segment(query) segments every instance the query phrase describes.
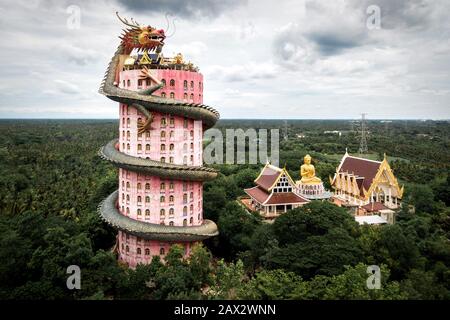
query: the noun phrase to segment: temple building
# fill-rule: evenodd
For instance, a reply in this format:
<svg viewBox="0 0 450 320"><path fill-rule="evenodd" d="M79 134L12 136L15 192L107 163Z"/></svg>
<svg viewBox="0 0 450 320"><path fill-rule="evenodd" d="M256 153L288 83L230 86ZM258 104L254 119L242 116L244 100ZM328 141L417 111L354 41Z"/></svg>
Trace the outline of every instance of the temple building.
<svg viewBox="0 0 450 320"><path fill-rule="evenodd" d="M355 220L361 224L365 223L372 224L394 223L395 213L393 210L400 206L404 188L400 186L389 165L385 155L383 161L377 161L351 156L346 152L336 170L336 172L330 180L334 193L331 201L337 205L350 208L355 216Z"/></svg>
<svg viewBox="0 0 450 320"><path fill-rule="evenodd" d="M288 211L288 210L296 208L309 202L309 200L297 193L297 188L293 180L285 168L282 169L268 163L267 163L259 175L254 181L257 186L243 190L249 196L246 198L242 198L241 201L249 211L256 211L260 213L263 218L269 221Z"/></svg>

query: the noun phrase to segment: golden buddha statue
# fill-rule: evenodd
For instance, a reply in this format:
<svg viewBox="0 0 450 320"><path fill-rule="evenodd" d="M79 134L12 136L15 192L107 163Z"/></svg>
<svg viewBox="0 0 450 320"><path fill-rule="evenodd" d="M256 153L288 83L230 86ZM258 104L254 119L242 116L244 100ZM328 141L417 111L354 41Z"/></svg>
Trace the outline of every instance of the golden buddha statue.
<svg viewBox="0 0 450 320"><path fill-rule="evenodd" d="M304 158L304 164L300 167L301 183L306 184L315 184L322 183L321 179L315 176L315 169L314 165L311 164L311 157L308 153Z"/></svg>
<svg viewBox="0 0 450 320"><path fill-rule="evenodd" d="M182 64L184 63L183 59L183 55L180 53L178 53L175 57L174 59L176 64Z"/></svg>

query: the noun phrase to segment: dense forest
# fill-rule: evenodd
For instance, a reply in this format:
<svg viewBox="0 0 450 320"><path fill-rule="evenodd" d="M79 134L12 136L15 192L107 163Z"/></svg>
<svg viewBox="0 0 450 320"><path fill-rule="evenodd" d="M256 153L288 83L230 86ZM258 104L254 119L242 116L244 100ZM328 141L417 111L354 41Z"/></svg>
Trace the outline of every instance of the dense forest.
<svg viewBox="0 0 450 320"><path fill-rule="evenodd" d="M390 163L405 190L402 208L397 212L397 224L381 226L359 226L346 210L325 202L313 202L280 216L273 224L263 223L259 217L244 210L235 199L244 194L242 189L251 185L263 165L214 165L220 172L218 179L204 184L204 216L217 222L221 235L196 246L189 260L182 260L183 248L174 245L162 262L158 256L148 265L131 270L118 263L113 251L116 231L100 220L96 209L101 200L117 188L117 169L97 156L98 148L116 136L119 122L113 120L0 120L0 267L0 299L450 299L450 126L448 121L368 121L369 157L380 160L386 152ZM357 122L343 120L318 121L222 120L215 126L220 129L233 128L281 128L280 164L286 166L293 177L298 179L298 169L306 152L311 154L318 174L329 188L328 176L332 174L346 148L351 153L356 153L359 145ZM66 286L66 267L76 264L81 267L81 290L68 290ZM382 282L380 290L368 290L366 284L368 264L381 266Z"/></svg>

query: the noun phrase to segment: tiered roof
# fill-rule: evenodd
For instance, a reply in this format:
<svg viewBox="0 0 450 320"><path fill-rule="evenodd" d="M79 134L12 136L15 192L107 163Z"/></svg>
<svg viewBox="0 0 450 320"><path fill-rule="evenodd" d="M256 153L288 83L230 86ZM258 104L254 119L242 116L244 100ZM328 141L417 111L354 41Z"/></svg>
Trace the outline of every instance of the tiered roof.
<svg viewBox="0 0 450 320"><path fill-rule="evenodd" d="M258 202L263 205L293 204L309 202L308 200L292 192L273 192L273 188L275 187L282 176L286 176L291 187L295 189L295 184L294 182L288 173L284 168L282 169L267 163L258 177L254 181L256 185L255 187L244 190L247 194Z"/></svg>
<svg viewBox="0 0 450 320"><path fill-rule="evenodd" d="M338 169L338 173L349 173L355 176L358 186L362 192L361 186L367 190L369 189L379 170L382 162L346 155L348 156L344 156L342 163Z"/></svg>
<svg viewBox="0 0 450 320"><path fill-rule="evenodd" d="M377 184L373 182L380 181L384 171L387 172L390 180L397 189L400 198L403 193L403 187L399 187L397 180L393 174L386 158L382 161L377 161L351 156L346 152L339 165L333 178L330 178L331 185L336 189L342 189L355 195L363 198L367 198L373 188Z"/></svg>

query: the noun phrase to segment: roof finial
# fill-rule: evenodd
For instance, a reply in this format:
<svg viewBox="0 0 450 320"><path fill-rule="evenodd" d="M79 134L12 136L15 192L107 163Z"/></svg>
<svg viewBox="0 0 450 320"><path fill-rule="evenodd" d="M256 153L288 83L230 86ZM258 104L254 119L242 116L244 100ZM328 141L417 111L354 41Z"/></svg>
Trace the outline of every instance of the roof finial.
<svg viewBox="0 0 450 320"><path fill-rule="evenodd" d="M345 151L345 155L348 155L348 148L346 146Z"/></svg>
<svg viewBox="0 0 450 320"><path fill-rule="evenodd" d="M385 152L383 156L385 158L382 160L387 161L387 156Z"/></svg>

